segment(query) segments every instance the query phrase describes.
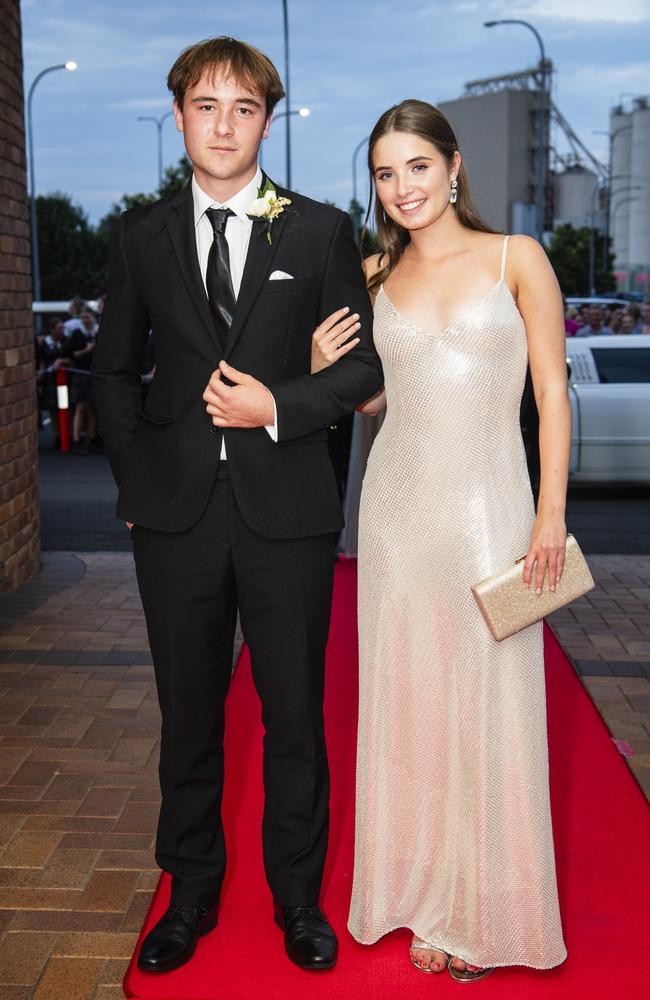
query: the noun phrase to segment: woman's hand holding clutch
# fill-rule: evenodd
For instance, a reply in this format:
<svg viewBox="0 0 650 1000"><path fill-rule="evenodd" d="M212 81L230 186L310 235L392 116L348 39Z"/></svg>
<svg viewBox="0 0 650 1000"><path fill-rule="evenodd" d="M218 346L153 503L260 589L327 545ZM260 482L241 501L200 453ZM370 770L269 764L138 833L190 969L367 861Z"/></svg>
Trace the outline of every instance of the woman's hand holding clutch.
<svg viewBox="0 0 650 1000"><path fill-rule="evenodd" d="M554 591L563 571L565 556L567 532L563 516L548 516L538 512L532 531L528 552L524 561L523 580L525 586L530 587L533 582L537 595L542 592L545 573L548 572L548 582L550 590Z"/></svg>

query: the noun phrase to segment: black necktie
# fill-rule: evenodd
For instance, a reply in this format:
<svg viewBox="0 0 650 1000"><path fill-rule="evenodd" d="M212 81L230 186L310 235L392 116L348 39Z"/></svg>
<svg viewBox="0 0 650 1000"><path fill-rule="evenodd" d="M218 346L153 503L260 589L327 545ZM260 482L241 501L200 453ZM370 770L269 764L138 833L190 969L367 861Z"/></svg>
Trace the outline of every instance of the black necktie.
<svg viewBox="0 0 650 1000"><path fill-rule="evenodd" d="M228 207L218 209L207 209L206 213L213 227L214 237L208 256L206 275L206 287L222 349L225 349L228 333L232 324L236 302L231 277L228 245L225 233L227 219L235 214Z"/></svg>

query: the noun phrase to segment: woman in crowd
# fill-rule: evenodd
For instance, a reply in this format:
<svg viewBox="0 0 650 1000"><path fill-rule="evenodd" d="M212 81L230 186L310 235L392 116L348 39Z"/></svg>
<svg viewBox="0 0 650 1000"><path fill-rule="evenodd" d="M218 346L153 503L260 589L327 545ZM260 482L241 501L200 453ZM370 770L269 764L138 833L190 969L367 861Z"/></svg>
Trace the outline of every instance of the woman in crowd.
<svg viewBox="0 0 650 1000"><path fill-rule="evenodd" d="M620 307L612 312L609 326L612 334L618 334L622 333L624 311Z"/></svg>
<svg viewBox="0 0 650 1000"><path fill-rule="evenodd" d="M96 446L96 414L90 373L98 328L96 317L86 308L79 315L79 327L72 330L67 341L67 349L68 365L74 370L71 374L71 402L74 406L72 451L78 453L85 452Z"/></svg>
<svg viewBox="0 0 650 1000"><path fill-rule="evenodd" d="M565 331L567 336L575 336L575 335L580 327L580 324L576 318L578 314L576 308L568 305L563 298L564 313L565 317Z"/></svg>
<svg viewBox="0 0 650 1000"><path fill-rule="evenodd" d="M640 313L641 333L644 334L650 334L650 303L647 302L641 305Z"/></svg>

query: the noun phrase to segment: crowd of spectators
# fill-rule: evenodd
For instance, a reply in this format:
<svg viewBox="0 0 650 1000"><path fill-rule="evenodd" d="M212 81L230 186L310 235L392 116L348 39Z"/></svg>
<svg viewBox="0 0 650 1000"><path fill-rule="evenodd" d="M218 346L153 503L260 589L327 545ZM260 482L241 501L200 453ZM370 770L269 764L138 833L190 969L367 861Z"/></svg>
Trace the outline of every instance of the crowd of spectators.
<svg viewBox="0 0 650 1000"><path fill-rule="evenodd" d="M98 433L91 374L93 356L104 299L102 295L92 307L79 298L73 299L68 306L67 315L51 317L47 324L47 332L37 333L35 347L39 412L39 429L49 422L52 433L52 448L61 448L56 378L58 369L65 368L68 391L72 454L84 455L103 450L103 443ZM143 402L155 370L153 335L150 335L143 353L141 372Z"/></svg>
<svg viewBox="0 0 650 1000"><path fill-rule="evenodd" d="M92 360L104 298L100 297L93 310L82 299L74 298L68 308L68 315L49 318L46 333L37 333L35 343L40 427L50 418L53 448L60 448L56 379L57 369L66 367L72 433L71 448L73 453L83 455L102 450L102 441L97 432L96 413L93 397L91 372ZM622 335L650 334L650 303L628 303L624 308L608 304L585 303L579 308L565 303L565 327L567 336ZM153 337L149 337L141 373L144 396L154 372Z"/></svg>
<svg viewBox="0 0 650 1000"><path fill-rule="evenodd" d="M56 379L56 372L61 368L66 368L71 428L71 449L73 453L83 455L102 450L102 443L96 429L96 414L93 397L91 371L92 361L103 300L99 298L95 312L83 300L73 299L68 308L68 317L53 317L48 320L47 332L37 333L35 347L40 425L44 424L49 419L53 437L53 448L60 448Z"/></svg>
<svg viewBox="0 0 650 1000"><path fill-rule="evenodd" d="M624 308L608 304L586 303L579 308L565 304L565 327L567 336L623 335L650 334L650 303L629 302Z"/></svg>

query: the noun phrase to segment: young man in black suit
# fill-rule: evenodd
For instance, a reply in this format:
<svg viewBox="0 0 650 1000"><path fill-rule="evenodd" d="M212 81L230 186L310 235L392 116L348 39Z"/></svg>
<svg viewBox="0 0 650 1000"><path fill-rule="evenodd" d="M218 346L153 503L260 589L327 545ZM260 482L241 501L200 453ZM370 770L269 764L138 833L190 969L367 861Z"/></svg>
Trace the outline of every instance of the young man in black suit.
<svg viewBox="0 0 650 1000"><path fill-rule="evenodd" d="M273 108L284 94L275 66L261 52L231 38L215 38L184 51L168 75L176 121L194 169L192 184L173 197L128 211L120 219L94 363L96 401L102 433L119 489L118 514L131 527L138 581L147 621L162 715L160 774L162 801L156 844L156 862L173 877L170 908L142 944L139 967L153 972L174 969L192 957L198 938L214 927L226 860L220 809L223 778L224 703L229 683L237 608L249 648L265 726L263 838L265 869L289 958L305 969L330 968L336 961L337 939L317 905L327 845L329 784L322 710L325 648L329 623L335 538L343 523L327 442L327 426L374 393L382 383L381 366L372 344L370 305L348 218L339 210L274 187L256 166L260 141L268 134ZM310 375L312 332L325 318L346 305L350 309L339 325L341 345L358 335L358 345L333 367ZM156 337L156 370L143 409L140 391L140 359L151 329Z"/></svg>

